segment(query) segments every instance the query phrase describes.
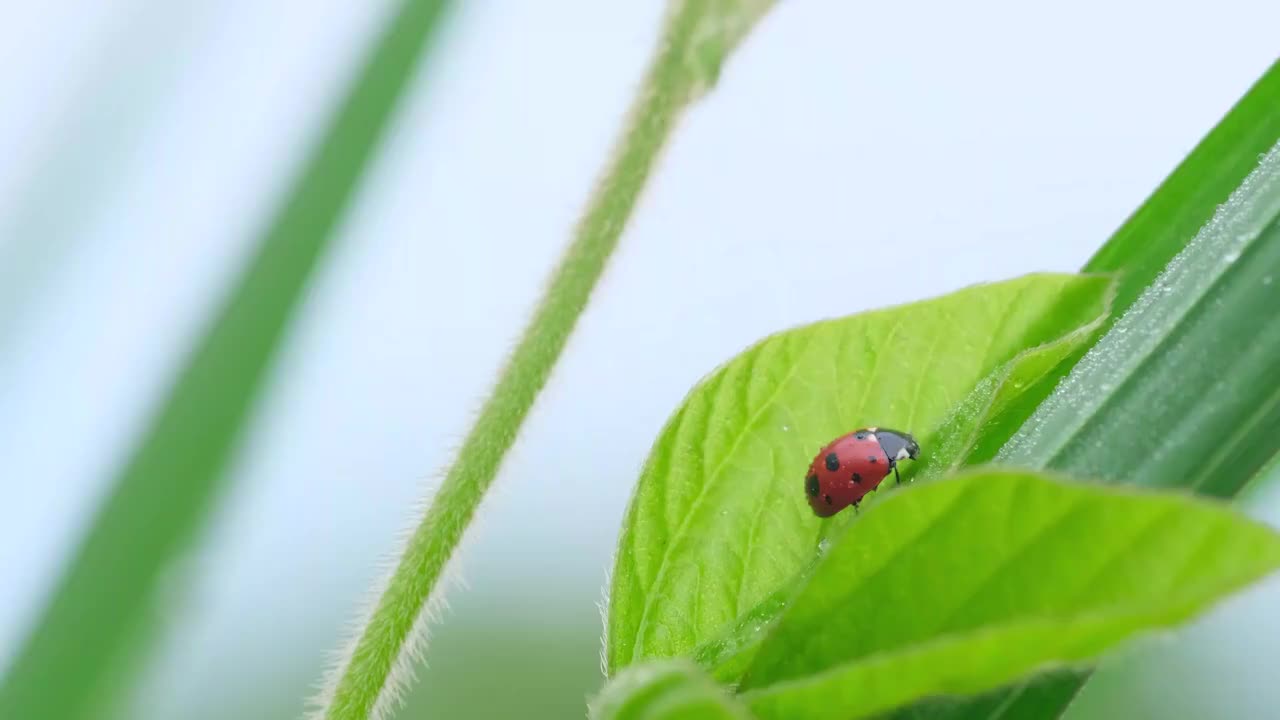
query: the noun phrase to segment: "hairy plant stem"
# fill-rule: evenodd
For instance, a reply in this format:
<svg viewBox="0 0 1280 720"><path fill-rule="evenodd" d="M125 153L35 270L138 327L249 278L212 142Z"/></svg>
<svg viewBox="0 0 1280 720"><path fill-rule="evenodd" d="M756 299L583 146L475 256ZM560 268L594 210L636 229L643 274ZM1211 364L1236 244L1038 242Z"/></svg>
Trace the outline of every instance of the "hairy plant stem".
<svg viewBox="0 0 1280 720"><path fill-rule="evenodd" d="M681 111L713 81L725 56L771 3L754 0L689 0L672 3L658 53L648 70L616 150L540 302L427 511L410 538L388 582L348 656L340 667L319 715L330 720L359 720L386 715L402 690L419 633L420 620L450 558L498 470L532 404L548 378L596 284L655 163Z"/></svg>

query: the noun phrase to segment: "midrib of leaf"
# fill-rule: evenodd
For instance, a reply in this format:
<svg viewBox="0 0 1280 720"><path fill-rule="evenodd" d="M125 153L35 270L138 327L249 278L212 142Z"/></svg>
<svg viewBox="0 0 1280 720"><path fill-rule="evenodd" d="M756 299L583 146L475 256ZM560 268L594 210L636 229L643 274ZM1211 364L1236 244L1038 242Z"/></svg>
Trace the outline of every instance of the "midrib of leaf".
<svg viewBox="0 0 1280 720"><path fill-rule="evenodd" d="M103 716L102 704L114 702L121 677L112 674L142 653L153 625L148 621L162 572L184 551L216 502L223 480L283 337L312 277L325 255L334 232L383 136L392 113L442 16L444 0L408 0L393 14L293 184L283 196L240 276L235 281L117 476L36 625L0 684L0 718L65 719Z"/></svg>
<svg viewBox="0 0 1280 720"><path fill-rule="evenodd" d="M318 715L329 720L360 720L384 716L393 708L408 681L410 663L421 640L421 619L448 561L496 475L502 459L556 362L604 267L680 113L715 82L723 61L772 3L764 0L674 0L670 5L660 47L645 76L616 153L592 197L570 245L555 270L544 295L426 513L412 535L380 597L359 632L353 648L334 673L334 679L322 693Z"/></svg>

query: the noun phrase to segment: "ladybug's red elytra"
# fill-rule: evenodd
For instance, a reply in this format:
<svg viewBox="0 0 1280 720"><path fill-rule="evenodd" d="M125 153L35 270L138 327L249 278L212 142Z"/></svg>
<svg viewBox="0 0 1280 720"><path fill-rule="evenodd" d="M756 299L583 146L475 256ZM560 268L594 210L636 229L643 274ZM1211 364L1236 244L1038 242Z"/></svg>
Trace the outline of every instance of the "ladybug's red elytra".
<svg viewBox="0 0 1280 720"><path fill-rule="evenodd" d="M891 471L898 480L898 462L905 459L917 459L920 447L910 434L883 428L870 427L836 438L821 449L810 465L805 482L807 500L818 517L829 517L850 505L857 506L864 495L876 489Z"/></svg>

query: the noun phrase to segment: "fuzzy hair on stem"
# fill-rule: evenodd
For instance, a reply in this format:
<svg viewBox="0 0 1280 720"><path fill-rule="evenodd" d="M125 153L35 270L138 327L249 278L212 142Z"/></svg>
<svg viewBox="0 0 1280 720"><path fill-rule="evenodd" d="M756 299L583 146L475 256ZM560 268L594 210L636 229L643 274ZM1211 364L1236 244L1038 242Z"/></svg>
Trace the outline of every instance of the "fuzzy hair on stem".
<svg viewBox="0 0 1280 720"><path fill-rule="evenodd" d="M443 602L440 590L446 566L495 476L522 423L549 376L612 253L648 177L682 110L716 83L724 59L773 4L772 0L671 0L656 56L648 69L618 145L541 300L431 502L347 652L343 655L320 694L320 707L311 717L327 720L384 720L393 712L425 648L426 629Z"/></svg>

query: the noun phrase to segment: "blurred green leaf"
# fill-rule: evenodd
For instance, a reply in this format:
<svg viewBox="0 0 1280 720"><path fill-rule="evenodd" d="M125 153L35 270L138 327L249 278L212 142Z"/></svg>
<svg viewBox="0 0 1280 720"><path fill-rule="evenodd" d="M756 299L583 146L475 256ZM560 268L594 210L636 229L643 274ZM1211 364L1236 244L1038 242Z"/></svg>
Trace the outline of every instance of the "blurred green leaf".
<svg viewBox="0 0 1280 720"><path fill-rule="evenodd" d="M1119 275L1119 283L1114 312L1116 318L1129 307L1165 267L1190 241L1257 165L1258 159L1280 139L1280 61L1277 61L1192 151L1085 266L1084 272L1113 272Z"/></svg>
<svg viewBox="0 0 1280 720"><path fill-rule="evenodd" d="M817 522L800 492L803 471L818 448L830 438L861 426L878 425L908 430L933 427L976 383L1028 347L1040 345L1096 320L1104 312L1110 286L1108 278L1059 275L1034 275L1008 282L974 287L940 298L798 328L768 338L735 358L695 388L661 434L644 470L624 521L609 608L607 659L613 672L639 659L679 655L725 631L730 623L792 578L812 558L823 533L854 515ZM1081 302L1059 303L1065 293Z"/></svg>
<svg viewBox="0 0 1280 720"><path fill-rule="evenodd" d="M752 720L750 712L711 680L692 662L678 660L669 660L651 664L637 665L627 669L607 685L590 707L589 720Z"/></svg>
<svg viewBox="0 0 1280 720"><path fill-rule="evenodd" d="M1086 661L1140 631L1174 625L1209 607L1213 602L1280 567L1280 534L1219 504L1187 496L1057 481L1031 472L982 469L895 493L869 510L837 538L764 642L741 684L742 697L760 718L850 718L871 716L923 697L990 690L1042 668Z"/></svg>
<svg viewBox="0 0 1280 720"><path fill-rule="evenodd" d="M123 467L38 622L0 686L0 718L96 718L102 709L93 707L113 666L120 663L147 624L160 574L187 545L214 504L228 465L294 310L363 174L445 4L439 0L408 0L393 17L274 218L268 224L256 252L182 370L146 432Z"/></svg>

